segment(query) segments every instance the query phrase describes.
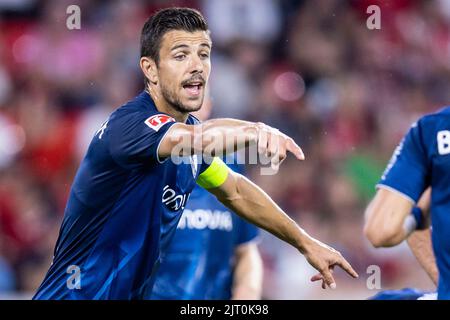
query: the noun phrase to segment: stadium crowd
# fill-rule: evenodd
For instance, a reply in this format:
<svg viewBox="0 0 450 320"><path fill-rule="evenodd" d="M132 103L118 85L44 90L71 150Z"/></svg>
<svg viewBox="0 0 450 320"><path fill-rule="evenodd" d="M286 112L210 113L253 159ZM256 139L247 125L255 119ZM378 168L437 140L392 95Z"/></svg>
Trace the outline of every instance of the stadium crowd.
<svg viewBox="0 0 450 320"><path fill-rule="evenodd" d="M367 266L380 266L382 289L414 285L429 290L432 285L405 245L394 249L373 250L362 234L363 211L393 150L412 122L425 113L436 111L450 100L450 4L444 0L429 1L409 0L383 1L306 0L104 1L45 1L23 0L0 2L0 297L29 297L41 282L51 260L67 197L75 171L92 136L110 112L132 97L143 88L143 79L138 65L140 29L148 16L157 9L173 5L199 8L208 19L214 46L210 89L213 102L213 117L230 117L264 122L292 136L304 150L307 160L300 163L290 156L275 176L262 176L258 166L248 166L248 175L267 192L302 226L314 236L340 250L361 275L357 283L337 274L338 290L326 292L308 281L313 271L295 250L268 234L263 232L260 247L265 262L264 297L270 299L354 298L363 299L376 292L367 287ZM81 30L68 30L66 7L77 3L81 9ZM368 30L366 7L377 3L381 9L381 30Z"/></svg>

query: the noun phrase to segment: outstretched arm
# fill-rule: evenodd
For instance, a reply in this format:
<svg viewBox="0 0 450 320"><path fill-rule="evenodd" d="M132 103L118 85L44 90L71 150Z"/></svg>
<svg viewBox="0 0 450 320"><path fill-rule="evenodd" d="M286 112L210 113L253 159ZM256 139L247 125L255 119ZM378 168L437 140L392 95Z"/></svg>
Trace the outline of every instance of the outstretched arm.
<svg viewBox="0 0 450 320"><path fill-rule="evenodd" d="M332 273L334 266L338 265L354 277L358 277L356 273L340 253L311 237L277 206L268 195L242 175L235 173L215 158L216 163L213 162L209 168L199 176L199 184L207 189L212 193L225 205L248 221L268 231L297 248L306 258L310 264L321 273L313 279L317 280L321 279L329 286L333 288L336 286ZM287 152L293 153L298 160L303 160L304 156L300 147L289 137L277 130L261 123L255 123L231 119L213 119L198 125L187 125L180 123L173 125L162 140L158 149L158 155L162 158L171 156L188 155L200 152L215 155L222 155L244 147L251 144L257 144L258 152L272 159L272 164L277 166L286 158ZM214 178L208 180L220 180L220 183L208 181L205 177L207 175Z"/></svg>
<svg viewBox="0 0 450 320"><path fill-rule="evenodd" d="M332 273L334 266L338 265L353 277L357 277L358 275L340 253L310 236L301 228L261 189L245 177L232 171L225 166L227 172L225 181L217 187L209 189L221 202L245 219L254 224L266 230L282 240L292 245L300 251L311 265L320 272L320 276L316 276L315 280L322 279L329 287L334 288L336 285Z"/></svg>
<svg viewBox="0 0 450 320"><path fill-rule="evenodd" d="M273 160L273 164L280 164L286 157L286 153L291 152L300 160L304 160L304 155L300 147L289 137L277 130L262 123L256 123L233 119L224 118L226 119L212 119L196 125L188 125L181 123L177 123L172 126L162 140L158 149L158 157L165 158L172 156L183 156L190 155L194 153L206 153L209 155L223 155L234 152L247 146L257 144L259 153L264 154Z"/></svg>

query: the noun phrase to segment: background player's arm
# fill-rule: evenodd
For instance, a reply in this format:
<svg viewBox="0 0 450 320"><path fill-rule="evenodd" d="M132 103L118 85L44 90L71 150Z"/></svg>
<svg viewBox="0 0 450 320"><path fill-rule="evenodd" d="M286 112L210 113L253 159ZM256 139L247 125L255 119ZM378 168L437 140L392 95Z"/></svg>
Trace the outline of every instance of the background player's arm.
<svg viewBox="0 0 450 320"><path fill-rule="evenodd" d="M261 123L255 123L233 119L211 119L200 124L194 125L187 125L182 123L178 123L172 126L161 141L158 151L159 158L166 158L172 155L182 156L206 152L211 155L224 155L253 144L257 144L259 153L264 153L271 158L276 155L278 156L277 162L283 161L286 156L287 151L292 152L298 159L303 160L304 155L300 147L289 137L277 130Z"/></svg>
<svg viewBox="0 0 450 320"><path fill-rule="evenodd" d="M388 189L380 188L377 193L374 199L367 209L366 214L367 219L364 231L367 237L375 247L388 246L393 246L401 242L406 238L410 248L416 258L435 284L437 284L438 278L438 271L434 255L432 250L431 233L429 227L425 230L417 230L413 232L408 236L403 228L403 224L405 219L411 212L413 204L403 196L396 192ZM422 211L425 217L429 216L431 192L431 188L428 188L422 195L417 205Z"/></svg>
<svg viewBox="0 0 450 320"><path fill-rule="evenodd" d="M409 236L404 227L405 219L409 216L414 205L412 201L400 193L392 189L382 187L377 190L376 195L366 210L366 221L364 229L364 233L371 243L376 247L390 247L399 244ZM429 194L430 190L427 190L422 196L418 204L425 216L428 217L429 207Z"/></svg>
<svg viewBox="0 0 450 320"><path fill-rule="evenodd" d="M431 232L431 228L427 228L424 230L416 230L408 237L407 241L410 248L416 258L420 264L435 284L437 285L438 281L438 271L435 258L432 247ZM425 216L429 216L431 201L431 188L428 188L421 197L418 203L418 207L420 207Z"/></svg>
<svg viewBox="0 0 450 320"><path fill-rule="evenodd" d="M261 189L245 177L229 169L224 165L228 171L225 181L218 186L207 190L215 195L223 204L248 221L266 230L282 240L290 244L299 250L306 258L311 265L321 273L315 276L314 280L321 280L329 286L334 288L335 284L332 274L333 268L337 265L341 267L348 273L357 278L357 274L346 260L342 256L339 252L315 239L309 235L301 228Z"/></svg>
<svg viewBox="0 0 450 320"><path fill-rule="evenodd" d="M253 241L239 245L235 250L235 264L233 276L232 293L232 300L256 300L261 299L263 270L263 265L261 256L258 249L257 244Z"/></svg>
<svg viewBox="0 0 450 320"><path fill-rule="evenodd" d="M379 188L376 193L373 199L367 208L365 213L366 221L364 228L364 233L374 247L388 247L397 245L405 239L407 235L403 227L406 217L410 214L414 204L408 199L396 192L389 189Z"/></svg>
<svg viewBox="0 0 450 320"><path fill-rule="evenodd" d="M410 248L414 255L433 282L437 285L439 273L437 267L435 257L432 248L431 229L424 230L418 230L413 232L408 238L408 243Z"/></svg>

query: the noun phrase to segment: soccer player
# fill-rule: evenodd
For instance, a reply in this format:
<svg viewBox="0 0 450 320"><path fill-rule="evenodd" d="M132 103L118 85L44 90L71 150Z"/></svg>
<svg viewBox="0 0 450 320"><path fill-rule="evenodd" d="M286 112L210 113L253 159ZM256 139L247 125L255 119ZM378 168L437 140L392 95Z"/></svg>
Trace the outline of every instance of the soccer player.
<svg viewBox="0 0 450 320"><path fill-rule="evenodd" d="M439 275L438 284L438 299L450 299L450 244L448 240L450 236L450 182L450 107L446 107L439 112L425 116L414 123L395 151L378 185L376 194L366 211L367 220L365 226L365 234L375 247L390 247L398 244L408 237L414 230L427 228L427 221L431 215L432 230L431 235L433 252L424 245L423 261L428 261L431 267L434 253ZM431 205L427 199L426 188L431 186ZM430 237L429 231L423 237ZM426 271L430 274L437 273L432 271ZM415 205L421 196L421 201Z"/></svg>
<svg viewBox="0 0 450 320"><path fill-rule="evenodd" d="M233 172L217 157L210 161L202 161L202 155L219 155L251 145L256 145L260 153L269 155L276 166L283 161L289 151L299 159L304 159L302 151L291 138L266 125L232 119L214 119L201 123L189 114L201 107L210 71L211 40L206 22L199 12L185 8L170 8L158 12L147 21L142 29L140 66L146 79L146 90L112 113L94 136L74 179L51 266L36 294L34 299L142 299L151 294L160 253L165 251L172 237L190 194L196 183L214 194L222 203L244 218L296 247L319 272L314 278L332 288L336 286L332 273L333 267L338 265L355 278L356 273L340 253L310 236L291 219L259 188L243 176Z"/></svg>

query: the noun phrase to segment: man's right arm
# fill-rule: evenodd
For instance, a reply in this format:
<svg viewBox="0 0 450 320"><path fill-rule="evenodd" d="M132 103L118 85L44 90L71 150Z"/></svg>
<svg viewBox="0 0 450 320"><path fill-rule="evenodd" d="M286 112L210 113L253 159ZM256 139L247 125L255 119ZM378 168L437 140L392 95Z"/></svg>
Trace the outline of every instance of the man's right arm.
<svg viewBox="0 0 450 320"><path fill-rule="evenodd" d="M304 160L304 155L300 147L289 137L277 130L261 123L257 123L227 118L221 119L212 119L196 125L187 125L182 123L178 123L172 126L162 140L158 149L158 157L165 158L172 156L184 156L196 153L206 153L213 156L218 155L224 155L251 145L258 144L258 153L265 154L270 158L277 156L275 162L279 164L284 160L287 151L291 152L300 160Z"/></svg>

